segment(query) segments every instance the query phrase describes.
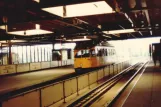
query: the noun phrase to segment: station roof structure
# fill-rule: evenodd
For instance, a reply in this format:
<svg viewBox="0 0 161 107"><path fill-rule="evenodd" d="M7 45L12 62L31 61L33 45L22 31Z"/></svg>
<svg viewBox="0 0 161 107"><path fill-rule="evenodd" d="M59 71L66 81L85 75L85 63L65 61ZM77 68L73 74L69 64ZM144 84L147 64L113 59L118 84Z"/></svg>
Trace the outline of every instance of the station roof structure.
<svg viewBox="0 0 161 107"><path fill-rule="evenodd" d="M23 40L29 42L57 42L62 41L66 42L70 41L103 40L121 40L134 38L138 38L157 37L161 35L161 4L160 0L0 0L0 41L7 40Z"/></svg>

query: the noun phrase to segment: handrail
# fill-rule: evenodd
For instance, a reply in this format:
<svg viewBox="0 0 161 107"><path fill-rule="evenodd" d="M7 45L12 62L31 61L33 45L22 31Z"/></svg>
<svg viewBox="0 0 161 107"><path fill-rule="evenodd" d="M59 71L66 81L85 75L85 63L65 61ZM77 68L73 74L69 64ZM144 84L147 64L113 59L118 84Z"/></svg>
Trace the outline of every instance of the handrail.
<svg viewBox="0 0 161 107"><path fill-rule="evenodd" d="M57 82L47 85L40 87L29 90L25 91L26 92L18 93L17 95L17 93L12 96L8 95L11 97L5 97L4 95L4 98L0 99L0 101L5 101L5 100L14 98L25 94L30 93L34 91L41 91L41 89L54 85L60 83L62 83L69 80L77 78L75 79L78 79L78 77L88 74L88 75L91 73L87 72L89 73L79 75L79 76L74 77L67 79L66 79L62 81ZM119 63L121 64L125 62L128 62L126 61L122 62ZM95 71L93 72L98 72L99 70ZM118 73L119 74L122 72ZM79 91L78 89L77 91ZM123 69L123 71L124 71L124 70ZM98 81L98 80L97 79L97 81Z"/></svg>

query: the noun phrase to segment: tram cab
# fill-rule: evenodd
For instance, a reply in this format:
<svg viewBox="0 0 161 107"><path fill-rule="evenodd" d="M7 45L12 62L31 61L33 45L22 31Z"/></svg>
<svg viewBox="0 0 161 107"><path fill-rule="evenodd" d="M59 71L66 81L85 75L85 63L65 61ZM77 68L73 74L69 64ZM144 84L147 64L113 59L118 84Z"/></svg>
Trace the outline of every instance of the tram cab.
<svg viewBox="0 0 161 107"><path fill-rule="evenodd" d="M85 49L75 50L74 53L75 53L74 66L76 72L80 72L88 70L95 69L105 66L106 66L115 62L116 62L116 53L114 47L110 46L96 46L94 47L93 47L89 49Z"/></svg>

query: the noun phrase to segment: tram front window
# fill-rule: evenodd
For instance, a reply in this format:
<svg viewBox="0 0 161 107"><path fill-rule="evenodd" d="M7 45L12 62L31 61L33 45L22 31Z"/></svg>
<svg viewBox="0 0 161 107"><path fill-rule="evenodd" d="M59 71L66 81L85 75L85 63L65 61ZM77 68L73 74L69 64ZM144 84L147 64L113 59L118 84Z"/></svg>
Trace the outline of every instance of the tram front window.
<svg viewBox="0 0 161 107"><path fill-rule="evenodd" d="M75 58L80 58L83 57L81 58L86 57L90 57L90 55L89 50L80 50L80 52L79 50L75 56Z"/></svg>

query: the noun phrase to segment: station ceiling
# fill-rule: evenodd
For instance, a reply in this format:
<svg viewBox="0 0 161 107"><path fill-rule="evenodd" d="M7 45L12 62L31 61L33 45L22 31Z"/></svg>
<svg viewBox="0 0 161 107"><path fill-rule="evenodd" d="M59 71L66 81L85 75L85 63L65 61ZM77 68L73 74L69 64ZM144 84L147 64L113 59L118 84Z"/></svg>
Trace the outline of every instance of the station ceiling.
<svg viewBox="0 0 161 107"><path fill-rule="evenodd" d="M157 37L161 35L161 4L160 0L0 0L0 40L25 40L29 42L57 42L78 39L82 38L87 39L92 39L93 41L104 40L121 40L125 39L138 38ZM85 16L75 16L65 17L68 13L68 7L72 5L85 4L91 3L96 8L102 8L107 9L100 5L96 4L99 2L104 2L112 8L113 12L109 13L103 12L105 13L87 15ZM46 11L45 12L45 8L49 8L50 7L62 7L62 13L58 11L57 14L53 14ZM119 30L130 30L135 30L131 32L117 33L113 34L108 32ZM84 13L93 9L89 7L89 8L85 9L82 7ZM73 10L74 12L78 13L78 8L75 7ZM46 31L45 35L41 31ZM19 34L13 33L15 32L19 32ZM37 32L33 35L32 32ZM40 29L36 31L33 30ZM63 16L58 15L62 14Z"/></svg>

